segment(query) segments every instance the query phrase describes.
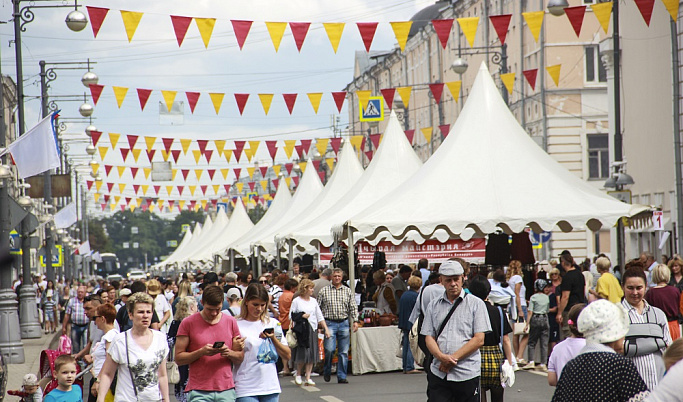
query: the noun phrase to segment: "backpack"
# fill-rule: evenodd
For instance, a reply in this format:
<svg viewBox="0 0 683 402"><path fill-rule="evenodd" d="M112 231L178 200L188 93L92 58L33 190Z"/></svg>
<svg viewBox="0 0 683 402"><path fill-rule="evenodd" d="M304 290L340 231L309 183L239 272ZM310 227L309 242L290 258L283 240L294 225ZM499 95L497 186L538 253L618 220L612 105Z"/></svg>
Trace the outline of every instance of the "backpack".
<svg viewBox="0 0 683 402"><path fill-rule="evenodd" d="M65 335L61 335L59 339L59 343L58 350L61 353L67 354L71 354L72 350L72 342L69 336Z"/></svg>

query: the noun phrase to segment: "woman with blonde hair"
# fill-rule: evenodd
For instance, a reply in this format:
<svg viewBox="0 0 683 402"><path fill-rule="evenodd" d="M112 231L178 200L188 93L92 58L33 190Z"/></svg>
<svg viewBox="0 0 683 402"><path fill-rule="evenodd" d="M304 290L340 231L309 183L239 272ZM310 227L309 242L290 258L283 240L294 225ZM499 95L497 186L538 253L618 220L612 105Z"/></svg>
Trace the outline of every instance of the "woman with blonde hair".
<svg viewBox="0 0 683 402"><path fill-rule="evenodd" d="M182 280L178 285L178 291L177 295L173 301L171 305L172 306L173 314L175 314L176 310L176 306L179 300L186 296L193 296L192 285L190 281L186 280Z"/></svg>
<svg viewBox="0 0 683 402"><path fill-rule="evenodd" d="M658 308L664 312L669 326L670 335L673 341L681 337L678 319L680 312L679 302L681 297L679 289L669 284L670 280L670 270L665 264L659 264L652 269L652 280L655 286L649 289L645 295L645 299L650 305Z"/></svg>
<svg viewBox="0 0 683 402"><path fill-rule="evenodd" d="M197 312L197 302L195 298L189 294L185 296L176 298L176 310L173 321L171 322L167 336L168 345L171 352L170 356L174 355L173 350L176 340L178 329L182 320ZM180 380L175 386L174 393L178 402L187 402L188 393L184 392L185 387L189 379L189 365L182 365L184 366L179 366Z"/></svg>
<svg viewBox="0 0 683 402"><path fill-rule="evenodd" d="M148 294L154 299L155 311L160 320L159 324L160 330L167 335L170 324L171 312L171 306L166 298L163 294L161 283L155 279L150 279L146 285Z"/></svg>
<svg viewBox="0 0 683 402"><path fill-rule="evenodd" d="M509 265L506 275L507 282L510 284L515 294L515 306L510 306L510 308L517 308L517 322L527 322L527 313L526 290L522 276L522 265L520 261L516 260L512 260ZM528 362L523 359L525 349L526 349L528 341L528 334L516 335L513 334L513 345L516 355L517 360L519 365L526 365ZM511 311L511 316L514 316Z"/></svg>

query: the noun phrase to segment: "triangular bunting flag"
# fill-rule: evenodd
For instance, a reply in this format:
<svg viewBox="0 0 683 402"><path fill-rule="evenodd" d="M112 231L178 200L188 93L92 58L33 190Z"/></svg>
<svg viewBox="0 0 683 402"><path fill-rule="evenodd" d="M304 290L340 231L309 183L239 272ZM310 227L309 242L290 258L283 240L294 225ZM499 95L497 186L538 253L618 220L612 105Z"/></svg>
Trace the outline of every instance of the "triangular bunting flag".
<svg viewBox="0 0 683 402"><path fill-rule="evenodd" d="M238 20L231 20L232 25L234 33L238 43L240 50L242 50L247 37L253 22L254 21Z"/></svg>
<svg viewBox="0 0 683 402"><path fill-rule="evenodd" d="M586 6L578 6L574 7L565 7L565 13L571 24L578 38L580 35L581 29L585 13Z"/></svg>
<svg viewBox="0 0 683 402"><path fill-rule="evenodd" d="M205 48L207 48L216 22L216 18L194 18L195 22L197 26L203 41Z"/></svg>
<svg viewBox="0 0 683 402"><path fill-rule="evenodd" d="M171 151L170 150L174 140L173 138L162 138L162 142L164 146L164 148L167 153Z"/></svg>
<svg viewBox="0 0 683 402"><path fill-rule="evenodd" d="M192 151L196 164L199 164L199 161L201 157L202 153L200 150L194 150Z"/></svg>
<svg viewBox="0 0 683 402"><path fill-rule="evenodd" d="M371 45L373 41L378 24L377 22L368 22L364 23L359 21L357 24L358 29L367 52L369 52Z"/></svg>
<svg viewBox="0 0 683 402"><path fill-rule="evenodd" d="M122 156L123 162L125 163L127 157L130 151L130 149L121 148L120 151L120 152Z"/></svg>
<svg viewBox="0 0 683 402"><path fill-rule="evenodd" d="M239 162L243 150L246 142L243 140L237 140L235 141L234 142L235 148L234 153L237 160Z"/></svg>
<svg viewBox="0 0 683 402"><path fill-rule="evenodd" d="M356 135L351 137L350 138L350 142L356 151L359 151L365 137L362 135Z"/></svg>
<svg viewBox="0 0 683 402"><path fill-rule="evenodd" d="M234 96L241 116L243 113L244 109L249 97L249 94L241 94L235 93Z"/></svg>
<svg viewBox="0 0 683 402"><path fill-rule="evenodd" d="M189 148L192 142L192 140L190 139L180 139L181 146L183 151L183 154L186 155Z"/></svg>
<svg viewBox="0 0 683 402"><path fill-rule="evenodd" d="M553 80L556 86L559 87L559 83L560 75L561 63L556 65L546 67L546 69L549 74Z"/></svg>
<svg viewBox="0 0 683 402"><path fill-rule="evenodd" d="M335 158L326 158L325 161L329 169L329 171L332 171L334 167Z"/></svg>
<svg viewBox="0 0 683 402"><path fill-rule="evenodd" d="M433 128L432 127L428 127L426 128L422 128L421 131L425 138L427 143L430 143L431 141L433 130Z"/></svg>
<svg viewBox="0 0 683 402"><path fill-rule="evenodd" d="M505 41L509 26L511 20L512 14L506 14L504 15L498 15L490 16L489 18L500 40L501 46L505 44Z"/></svg>
<svg viewBox="0 0 683 402"><path fill-rule="evenodd" d="M458 102L460 93L461 86L462 82L460 81L453 81L451 82L447 82L446 85L448 88L451 95L456 102Z"/></svg>
<svg viewBox="0 0 683 402"><path fill-rule="evenodd" d="M263 191L265 192L267 190L268 180L263 180L259 181L259 183L261 186Z"/></svg>
<svg viewBox="0 0 683 402"><path fill-rule="evenodd" d="M135 146L137 142L138 138L138 136L134 135L127 135L127 139L129 146L130 149L133 149Z"/></svg>
<svg viewBox="0 0 683 402"><path fill-rule="evenodd" d="M223 186L226 192L226 195L229 194L231 186L231 184L224 184L224 186Z"/></svg>
<svg viewBox="0 0 683 402"><path fill-rule="evenodd" d="M400 48L402 52L405 51L405 48L410 30L412 26L413 21L407 21L403 22L390 22L394 33Z"/></svg>
<svg viewBox="0 0 683 402"><path fill-rule="evenodd" d="M308 93L307 95L315 113L317 114L318 113L318 109L321 101L322 95L322 93L318 92L320 93Z"/></svg>
<svg viewBox="0 0 683 402"><path fill-rule="evenodd" d="M121 177L122 179L124 172L125 174L126 168L125 166L117 166L117 171L120 179ZM124 161L125 163L125 159L124 157Z"/></svg>
<svg viewBox="0 0 683 402"><path fill-rule="evenodd" d="M256 168L252 166L251 167L247 167L247 169L248 175L251 180L253 180L254 173ZM252 185L252 189L253 191L253 187Z"/></svg>
<svg viewBox="0 0 683 402"><path fill-rule="evenodd" d="M151 89L146 89L136 88L137 92L141 109L143 111L150 96L152 91Z"/></svg>
<svg viewBox="0 0 683 402"><path fill-rule="evenodd" d="M289 25L297 47L298 51L300 52L310 26L310 22L290 22Z"/></svg>
<svg viewBox="0 0 683 402"><path fill-rule="evenodd" d="M358 97L360 106L364 111L367 106L369 102L370 96L371 98L372 92L369 90L360 90L355 92Z"/></svg>
<svg viewBox="0 0 683 402"><path fill-rule="evenodd" d="M184 181L187 181L187 177L189 174L189 169L181 169L181 173L183 177Z"/></svg>
<svg viewBox="0 0 683 402"><path fill-rule="evenodd" d="M432 94L436 103L439 104L441 100L444 84L442 83L437 83L435 84L429 84L429 87Z"/></svg>
<svg viewBox="0 0 683 402"><path fill-rule="evenodd" d="M655 0L634 0L647 26L649 27Z"/></svg>
<svg viewBox="0 0 683 402"><path fill-rule="evenodd" d="M401 98L405 108L408 108L411 94L412 87L410 86L406 86L408 87L400 87L396 88L396 90Z"/></svg>
<svg viewBox="0 0 683 402"><path fill-rule="evenodd" d="M341 146L342 138L340 137L330 138L330 144L335 154L337 154L338 153Z"/></svg>
<svg viewBox="0 0 683 402"><path fill-rule="evenodd" d="M145 138L144 136L147 151L153 150L152 149L156 141L156 137L145 136Z"/></svg>
<svg viewBox="0 0 683 402"><path fill-rule="evenodd" d="M255 155L256 152L260 144L260 141L256 140L257 141L248 141L249 145L249 147L254 155Z"/></svg>
<svg viewBox="0 0 683 402"><path fill-rule="evenodd" d="M178 150L171 150L171 154L173 158L175 163L177 164L179 159L180 153L182 151Z"/></svg>
<svg viewBox="0 0 683 402"><path fill-rule="evenodd" d="M314 167L314 171L315 169L316 171L320 170L321 160L314 160L312 162Z"/></svg>
<svg viewBox="0 0 683 402"><path fill-rule="evenodd" d="M378 149L381 137L381 134L377 133L378 134L371 134L370 137L371 142L373 146L373 149Z"/></svg>
<svg viewBox="0 0 683 402"><path fill-rule="evenodd" d="M90 6L86 6L88 13L93 32L95 39L98 34L102 24L109 10L108 8L103 8Z"/></svg>
<svg viewBox="0 0 683 402"><path fill-rule="evenodd" d="M101 131L91 131L91 137L93 145L96 146L99 141L100 137L101 137L102 133Z"/></svg>
<svg viewBox="0 0 683 402"><path fill-rule="evenodd" d="M613 4L610 0L610 2L601 3L597 3L590 6L596 18L607 35L609 27ZM673 0L678 8L679 0ZM662 0L665 2L670 0Z"/></svg>
<svg viewBox="0 0 683 402"><path fill-rule="evenodd" d="M109 148L107 147L98 147L100 158L101 156L101 160L104 160L105 157Z"/></svg>
<svg viewBox="0 0 683 402"><path fill-rule="evenodd" d="M194 113L195 108L199 98L200 94L199 92L186 92L186 96L191 110L191 113Z"/></svg>
<svg viewBox="0 0 683 402"><path fill-rule="evenodd" d="M211 158L213 154L214 151L212 150L206 150L203 154L208 164L209 163L211 162Z"/></svg>
<svg viewBox="0 0 683 402"><path fill-rule="evenodd" d="M179 47L181 46L190 25L192 21L192 17L178 16L171 15L170 17Z"/></svg>
<svg viewBox="0 0 683 402"><path fill-rule="evenodd" d="M413 142L415 131L414 129L404 131L409 143L410 143L412 146Z"/></svg>
<svg viewBox="0 0 683 402"><path fill-rule="evenodd" d="M442 138L443 139L444 139L448 136L450 129L450 124L443 124L445 125L440 125L439 128Z"/></svg>
<svg viewBox="0 0 683 402"><path fill-rule="evenodd" d="M214 140L214 144L217 152L218 152L219 156L223 154L224 149L226 142L226 140Z"/></svg>
<svg viewBox="0 0 683 402"><path fill-rule="evenodd" d="M508 91L509 95L513 93L515 77L515 73L513 71L512 73L500 74L500 76L501 80Z"/></svg>
<svg viewBox="0 0 683 402"><path fill-rule="evenodd" d="M152 149L147 151L146 152L148 157L148 161L151 163L155 154L156 150Z"/></svg>
<svg viewBox="0 0 683 402"><path fill-rule="evenodd" d="M173 104L174 101L177 94L177 91L162 90L162 95L167 107L168 111L170 112L172 108Z"/></svg>
<svg viewBox="0 0 683 402"><path fill-rule="evenodd" d="M122 10L120 11L126 32L129 42L131 42L137 28L144 13L138 12L126 11Z"/></svg>
<svg viewBox="0 0 683 402"><path fill-rule="evenodd" d="M540 33L542 26L545 12L541 10L542 11L528 12L523 12L522 14L525 21L530 31L536 42L538 42Z"/></svg>
<svg viewBox="0 0 683 402"><path fill-rule="evenodd" d="M272 168L275 175L275 176L279 176L280 172L282 166L280 165L273 165L273 167Z"/></svg>
<svg viewBox="0 0 683 402"><path fill-rule="evenodd" d="M470 47L474 47L474 43L477 29L478 27L479 17L468 17L466 18L458 18L457 20L465 37L470 45Z"/></svg>
<svg viewBox="0 0 683 402"><path fill-rule="evenodd" d="M286 163L285 166L286 172L287 170L287 175L291 175L291 172L293 168L293 163Z"/></svg>
<svg viewBox="0 0 683 402"><path fill-rule="evenodd" d="M276 52L279 50L279 47L286 28L288 23L284 22L265 22L268 31L272 41L274 47Z"/></svg>
<svg viewBox="0 0 683 402"><path fill-rule="evenodd" d="M316 140L316 148L320 155L323 156L326 154L330 138L320 138Z"/></svg>
<svg viewBox="0 0 683 402"><path fill-rule="evenodd" d="M294 150L296 144L296 140L284 140L285 145L284 148L285 152L287 156L287 160L292 158L292 154Z"/></svg>
<svg viewBox="0 0 683 402"><path fill-rule="evenodd" d="M206 169L207 173L209 176L210 180L213 180L214 177L216 172L216 169Z"/></svg>
<svg viewBox="0 0 683 402"><path fill-rule="evenodd" d="M203 173L203 169L196 169L194 170L197 181L201 180L202 175Z"/></svg>
<svg viewBox="0 0 683 402"><path fill-rule="evenodd" d="M277 151L277 141L275 140L266 140L266 145L272 160L274 161Z"/></svg>
<svg viewBox="0 0 683 402"><path fill-rule="evenodd" d="M220 169L220 170L224 180L227 180L227 177L229 173L230 169L228 168L224 168Z"/></svg>
<svg viewBox="0 0 683 402"><path fill-rule="evenodd" d="M225 95L224 93L209 93L210 97L216 113L218 115L223 100Z"/></svg>
<svg viewBox="0 0 683 402"><path fill-rule="evenodd" d="M295 148L297 152L299 159L304 159L305 156L304 153L303 145L296 145Z"/></svg>
<svg viewBox="0 0 683 402"><path fill-rule="evenodd" d="M128 91L128 87L120 87L114 86L112 87L117 103L119 109L120 109L123 101Z"/></svg>
<svg viewBox="0 0 683 402"><path fill-rule="evenodd" d="M143 170L144 175L146 180L148 180L151 173L151 168L148 168L144 167ZM172 172L172 180L174 180L175 174L175 169L173 169Z"/></svg>
<svg viewBox="0 0 683 402"><path fill-rule="evenodd" d="M132 149L131 152L133 156L135 162L137 163L142 150L140 149Z"/></svg>
<svg viewBox="0 0 683 402"><path fill-rule="evenodd" d="M111 171L113 167L114 166L108 165L104 165L105 171L106 176L108 176Z"/></svg>
<svg viewBox="0 0 683 402"><path fill-rule="evenodd" d="M332 92L332 95L336 105L339 112L340 114L346 97L347 92Z"/></svg>
<svg viewBox="0 0 683 402"><path fill-rule="evenodd" d="M223 154L226 160L226 162L230 163L233 154L233 150L229 149L225 149L223 152Z"/></svg>
<svg viewBox="0 0 683 402"><path fill-rule="evenodd" d="M299 168L302 174L306 172L305 171L308 165L306 161L303 161L298 163Z"/></svg>
<svg viewBox="0 0 683 402"><path fill-rule="evenodd" d="M283 97L290 114L291 116L296 101L297 95L296 93L292 94L283 94Z"/></svg>
<svg viewBox="0 0 683 402"><path fill-rule="evenodd" d="M389 109L392 109L393 105L394 96L396 91L395 88L391 88L387 89L382 89L380 90L386 104Z"/></svg>
<svg viewBox="0 0 683 402"><path fill-rule="evenodd" d="M109 133L109 138L112 150L113 148L114 150L116 146L120 137L120 134L114 133Z"/></svg>
<svg viewBox="0 0 683 402"><path fill-rule="evenodd" d="M308 154L311 147L312 141L311 139L302 139L301 141L300 139L301 145L303 150L306 155Z"/></svg>
<svg viewBox="0 0 683 402"><path fill-rule="evenodd" d="M267 115L274 96L273 94L258 94L260 100L265 114Z"/></svg>
<svg viewBox="0 0 683 402"><path fill-rule="evenodd" d="M330 42L335 53L336 53L339 45L340 41L345 25L345 23L322 23L325 29Z"/></svg>
<svg viewBox="0 0 683 402"><path fill-rule="evenodd" d="M259 170L262 178L265 178L267 174L268 168L268 166L259 166Z"/></svg>
<svg viewBox="0 0 683 402"><path fill-rule="evenodd" d="M679 11L680 2L677 0L662 0L666 8L674 22L677 22L678 13ZM594 5L590 7L594 7L596 5ZM610 5L610 9L611 11L611 7ZM611 1L610 4L611 6Z"/></svg>
<svg viewBox="0 0 683 402"><path fill-rule="evenodd" d="M105 86L96 84L90 84L89 87L91 92L91 96L95 105L96 106L103 90Z"/></svg>
<svg viewBox="0 0 683 402"><path fill-rule="evenodd" d="M533 90L535 90L536 79L537 77L538 69L530 69L532 70L527 70L523 71L523 73L527 81Z"/></svg>
<svg viewBox="0 0 683 402"><path fill-rule="evenodd" d="M453 25L454 21L453 19L441 19L437 20L431 20L432 24L435 31L443 48L446 49L451 30Z"/></svg>

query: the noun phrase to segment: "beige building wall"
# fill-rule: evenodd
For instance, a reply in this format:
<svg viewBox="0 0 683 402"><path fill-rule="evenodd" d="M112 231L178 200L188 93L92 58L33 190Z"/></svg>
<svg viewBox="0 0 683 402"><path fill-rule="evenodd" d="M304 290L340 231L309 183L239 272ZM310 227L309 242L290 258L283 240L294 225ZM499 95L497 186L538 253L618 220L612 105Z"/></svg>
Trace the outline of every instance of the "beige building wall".
<svg viewBox="0 0 683 402"><path fill-rule="evenodd" d="M374 53L357 52L354 79L347 87L348 92L371 89L376 97L381 95L379 89L403 86L413 86L408 110L393 105L407 129L415 129L414 148L423 161L437 150L442 140L438 126L442 124L453 124L466 101L480 64L486 61L495 81L503 88L500 78L500 66L494 63L501 49L498 37L488 19L489 15L512 14L506 41L508 71L516 74L513 94L508 95L510 109L532 138L562 165L597 188L602 188L607 172L592 179L588 153L589 135L609 136L607 89L606 81L598 79L600 64L598 45L606 35L588 7L580 36L576 36L566 16L556 17L546 12L539 43L535 41L522 17L522 12L544 10L546 0L463 0L454 2L440 2L416 14L413 25L423 25L417 32L412 32L404 53L397 48ZM574 231L570 233L553 232L552 240L538 257L548 258L567 248L577 257L593 256L598 251L609 252L610 244L608 230L602 235L584 231ZM443 49L429 20L463 17L480 17L474 47L480 49L472 49L455 21L447 48ZM357 97L353 96L349 119L350 135L383 132L387 120L376 125L359 122ZM440 106L432 99L428 83L462 81L461 94L456 101L445 87ZM449 68L459 55L469 63L469 69L461 76ZM544 67L562 64L559 86L555 86ZM535 91L529 86L521 71L539 68ZM593 49L592 67L593 79L587 77L586 48ZM420 130L426 127L433 127L432 141L428 144ZM585 0L569 0L570 6L585 5ZM538 194L550 201L562 194Z"/></svg>

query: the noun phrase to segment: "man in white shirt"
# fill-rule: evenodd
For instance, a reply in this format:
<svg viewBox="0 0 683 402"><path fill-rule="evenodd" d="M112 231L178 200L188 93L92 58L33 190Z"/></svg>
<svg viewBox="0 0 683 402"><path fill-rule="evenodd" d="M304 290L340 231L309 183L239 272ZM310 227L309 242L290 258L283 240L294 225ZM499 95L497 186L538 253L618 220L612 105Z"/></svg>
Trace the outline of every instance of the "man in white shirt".
<svg viewBox="0 0 683 402"><path fill-rule="evenodd" d="M649 288L654 287L656 284L652 280L652 271L658 263L655 259L654 255L648 251L643 251L640 256L640 260L645 268L646 268L647 284Z"/></svg>
<svg viewBox="0 0 683 402"><path fill-rule="evenodd" d="M23 279L23 275L21 274L20 274L18 279L13 283L12 288L15 292L16 291L18 287L22 284Z"/></svg>

